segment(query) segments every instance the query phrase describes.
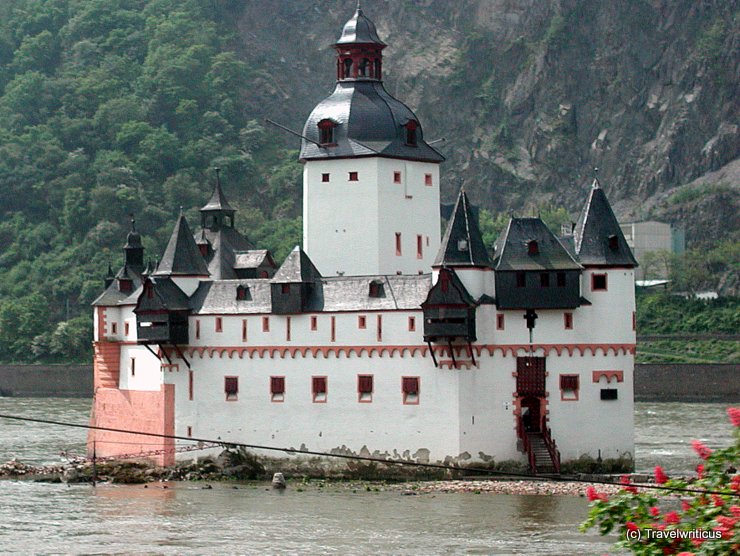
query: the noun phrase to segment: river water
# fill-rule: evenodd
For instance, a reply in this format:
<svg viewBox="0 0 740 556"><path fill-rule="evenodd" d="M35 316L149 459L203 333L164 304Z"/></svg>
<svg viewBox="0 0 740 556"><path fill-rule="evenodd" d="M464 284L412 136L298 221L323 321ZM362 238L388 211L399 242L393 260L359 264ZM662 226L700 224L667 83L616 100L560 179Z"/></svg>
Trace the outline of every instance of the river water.
<svg viewBox="0 0 740 556"><path fill-rule="evenodd" d="M76 553L93 554L313 554L317 553L344 554L601 554L609 551L614 539L579 533L577 528L588 512L585 498L562 496L520 496L481 494L429 494L403 497L398 491L365 492L340 486L276 492L264 485L217 485L207 490L194 483L179 483L164 489L160 485L102 486L46 484L17 481L0 481L0 552L24 554ZM730 428L725 415L726 404L638 403L636 407L636 453L638 470L648 470L660 463L670 472L688 472L696 462L688 442L695 437L714 447L728 443ZM0 462L15 457L29 463L59 462L59 451L84 452L84 429L67 429L0 419ZM86 423L90 405L89 400L0 398L0 413Z"/></svg>

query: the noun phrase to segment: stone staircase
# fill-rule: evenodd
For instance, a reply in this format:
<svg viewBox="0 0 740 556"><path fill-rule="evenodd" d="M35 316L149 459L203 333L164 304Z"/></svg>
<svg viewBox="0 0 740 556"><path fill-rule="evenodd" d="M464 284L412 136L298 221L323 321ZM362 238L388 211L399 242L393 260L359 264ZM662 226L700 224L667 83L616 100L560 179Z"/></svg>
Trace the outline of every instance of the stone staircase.
<svg viewBox="0 0 740 556"><path fill-rule="evenodd" d="M530 446L534 456L537 473L539 475L557 474L557 471L555 465L549 452L545 441L541 432L528 432L527 435Z"/></svg>

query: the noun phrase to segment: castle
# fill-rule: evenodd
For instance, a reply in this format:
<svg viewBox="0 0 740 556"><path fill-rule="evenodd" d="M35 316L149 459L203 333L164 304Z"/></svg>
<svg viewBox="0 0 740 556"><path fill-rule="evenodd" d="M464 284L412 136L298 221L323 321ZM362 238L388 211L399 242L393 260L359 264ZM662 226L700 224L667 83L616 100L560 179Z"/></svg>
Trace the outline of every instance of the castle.
<svg viewBox="0 0 740 556"><path fill-rule="evenodd" d="M211 199L201 209L200 228L194 233L181 213L157 269L145 268L141 238L133 226L124 248L124 265L115 276L109 272L104 293L94 302L94 401L90 424L103 427L316 451L431 462L468 463L513 460L528 464L534 472L558 472L561 462L585 456L608 458L633 457L633 372L635 341L634 259L604 193L596 179L572 233L559 239L539 218L512 218L492 250L485 244L465 191L460 191L444 235L440 239L440 154L425 140L422 125L412 111L383 88L383 48L374 24L358 8L335 44L337 88L312 111L304 126L300 161L303 165L303 249L296 247L278 267L268 250L258 250L234 228L235 213L217 181ZM101 457L150 452L159 463L172 464L177 456L175 440L91 429L87 448Z"/></svg>

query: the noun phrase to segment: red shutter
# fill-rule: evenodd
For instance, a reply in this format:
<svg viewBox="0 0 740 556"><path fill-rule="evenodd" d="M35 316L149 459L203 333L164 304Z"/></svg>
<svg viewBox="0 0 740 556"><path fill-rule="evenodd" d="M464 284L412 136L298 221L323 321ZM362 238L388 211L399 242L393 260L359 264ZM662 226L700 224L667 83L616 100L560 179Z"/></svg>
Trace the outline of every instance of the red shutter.
<svg viewBox="0 0 740 556"><path fill-rule="evenodd" d="M404 394L410 394L414 395L418 394L419 388L419 377L402 377L402 390Z"/></svg>
<svg viewBox="0 0 740 556"><path fill-rule="evenodd" d="M579 390L579 377L576 375L560 375L560 386L561 390Z"/></svg>

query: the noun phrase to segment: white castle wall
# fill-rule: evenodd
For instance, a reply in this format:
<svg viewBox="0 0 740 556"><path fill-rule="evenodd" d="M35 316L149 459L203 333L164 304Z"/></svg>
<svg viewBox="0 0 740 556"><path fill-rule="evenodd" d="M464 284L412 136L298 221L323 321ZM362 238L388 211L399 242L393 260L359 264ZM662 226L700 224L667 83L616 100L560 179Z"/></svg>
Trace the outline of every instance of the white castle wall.
<svg viewBox="0 0 740 556"><path fill-rule="evenodd" d="M304 164L303 215L303 248L323 276L388 274L428 272L439 248L439 164L372 157L366 158L309 161ZM396 233L401 233L401 255L396 255ZM422 258L417 258L417 236L422 236ZM401 183L394 183L394 172L401 172ZM357 172L358 181L349 181L349 172ZM432 186L425 185L425 174L431 174ZM323 182L321 176L327 172L330 176L330 182Z"/></svg>

